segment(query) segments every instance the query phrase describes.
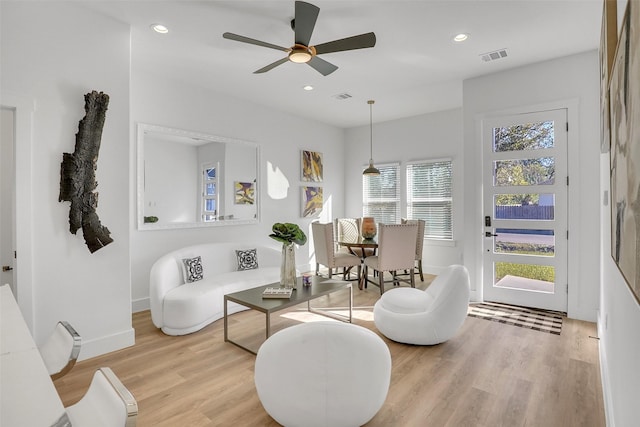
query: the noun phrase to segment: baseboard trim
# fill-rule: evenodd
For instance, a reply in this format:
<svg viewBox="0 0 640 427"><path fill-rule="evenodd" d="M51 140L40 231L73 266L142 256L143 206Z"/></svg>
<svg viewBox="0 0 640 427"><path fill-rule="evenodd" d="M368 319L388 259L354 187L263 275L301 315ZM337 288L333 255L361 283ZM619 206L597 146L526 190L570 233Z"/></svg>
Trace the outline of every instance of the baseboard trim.
<svg viewBox="0 0 640 427"><path fill-rule="evenodd" d="M81 348L78 360L84 360L129 347L135 344L135 331L132 327L128 329L111 335L90 340L82 340Z"/></svg>
<svg viewBox="0 0 640 427"><path fill-rule="evenodd" d="M146 298L135 299L137 300L132 300L131 308L133 313L149 310L150 310L150 304L149 297L144 297Z"/></svg>
<svg viewBox="0 0 640 427"><path fill-rule="evenodd" d="M605 333L602 324L601 314L599 310L597 312L597 328L599 340L598 344L600 363L600 367L601 381L604 405L606 426L611 427L615 427L613 404L610 389L608 365L605 347L604 344Z"/></svg>

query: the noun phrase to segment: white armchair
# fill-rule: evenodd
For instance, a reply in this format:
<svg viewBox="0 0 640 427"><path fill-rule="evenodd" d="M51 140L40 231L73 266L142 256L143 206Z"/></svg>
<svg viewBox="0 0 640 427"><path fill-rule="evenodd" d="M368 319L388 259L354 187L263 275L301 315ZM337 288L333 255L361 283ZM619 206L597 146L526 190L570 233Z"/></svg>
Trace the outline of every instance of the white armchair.
<svg viewBox="0 0 640 427"><path fill-rule="evenodd" d="M379 331L391 340L407 344L428 345L439 344L452 338L463 324L467 314L470 294L469 275L467 269L461 265L451 265L438 275L425 291L411 288L403 288L393 289L383 295L374 306L374 322Z"/></svg>

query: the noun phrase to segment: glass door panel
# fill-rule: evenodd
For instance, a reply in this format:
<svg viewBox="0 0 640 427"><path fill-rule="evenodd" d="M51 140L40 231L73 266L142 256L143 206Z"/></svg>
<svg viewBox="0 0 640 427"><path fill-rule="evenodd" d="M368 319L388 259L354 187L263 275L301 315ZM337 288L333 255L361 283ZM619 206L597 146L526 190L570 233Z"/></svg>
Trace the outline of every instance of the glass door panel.
<svg viewBox="0 0 640 427"><path fill-rule="evenodd" d="M566 110L558 110L492 118L483 120L484 174L484 187L485 232L483 252L483 297L487 300L562 311L566 311L566 278L567 249L566 237L567 191L566 184L567 166Z"/></svg>

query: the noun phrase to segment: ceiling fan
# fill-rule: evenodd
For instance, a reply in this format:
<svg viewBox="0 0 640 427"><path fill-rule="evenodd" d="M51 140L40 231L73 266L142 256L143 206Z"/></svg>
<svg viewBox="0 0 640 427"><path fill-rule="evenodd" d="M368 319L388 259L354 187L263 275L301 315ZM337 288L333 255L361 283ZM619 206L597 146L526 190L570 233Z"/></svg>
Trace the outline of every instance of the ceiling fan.
<svg viewBox="0 0 640 427"><path fill-rule="evenodd" d="M308 45L320 10L317 6L301 1L295 1L295 17L291 24L295 34L294 45L288 48L280 46L243 36L227 32L223 34L223 38L274 49L287 52L287 56L256 71L253 73L264 73L288 61L296 63L306 63L325 77L339 68L316 55L351 50L374 47L376 42L376 38L373 32L358 35L312 46Z"/></svg>

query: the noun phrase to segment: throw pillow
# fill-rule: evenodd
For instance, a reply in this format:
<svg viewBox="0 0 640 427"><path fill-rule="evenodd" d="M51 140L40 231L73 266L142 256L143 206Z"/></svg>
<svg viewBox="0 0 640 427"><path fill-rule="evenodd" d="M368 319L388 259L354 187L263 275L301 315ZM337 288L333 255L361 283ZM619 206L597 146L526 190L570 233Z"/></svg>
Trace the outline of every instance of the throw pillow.
<svg viewBox="0 0 640 427"><path fill-rule="evenodd" d="M185 282L189 283L201 280L203 279L203 269L202 265L201 256L196 257L183 259L185 270Z"/></svg>
<svg viewBox="0 0 640 427"><path fill-rule="evenodd" d="M244 270L257 269L258 267L257 253L257 249L249 249L247 250L236 250L237 261L238 265L237 270L240 271Z"/></svg>

